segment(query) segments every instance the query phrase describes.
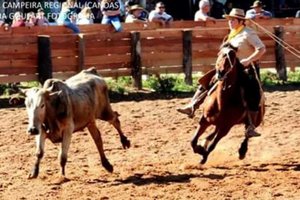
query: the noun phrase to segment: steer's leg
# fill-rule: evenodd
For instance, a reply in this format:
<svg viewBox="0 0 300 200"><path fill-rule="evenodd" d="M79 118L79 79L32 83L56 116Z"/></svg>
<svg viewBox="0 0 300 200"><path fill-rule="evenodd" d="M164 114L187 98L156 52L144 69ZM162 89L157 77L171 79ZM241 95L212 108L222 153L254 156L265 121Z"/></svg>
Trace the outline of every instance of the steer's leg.
<svg viewBox="0 0 300 200"><path fill-rule="evenodd" d="M46 133L42 130L40 134L35 136L36 144L36 160L34 164L33 168L31 172L28 176L29 179L36 178L38 178L37 177L39 173L39 168L40 162L43 157L44 153L44 149L46 136Z"/></svg>
<svg viewBox="0 0 300 200"><path fill-rule="evenodd" d="M62 141L61 148L59 155L60 162L61 168L61 173L64 177L65 175L65 168L67 161L68 151L70 146L72 134L73 133L73 129L72 127L68 127L63 133L63 137Z"/></svg>
<svg viewBox="0 0 300 200"><path fill-rule="evenodd" d="M101 158L101 161L102 165L107 171L112 172L113 172L113 167L109 162L106 157L104 153L103 144L102 137L101 139L101 134L100 132L96 126L95 122L91 122L88 126L88 129L91 134L92 137L96 145Z"/></svg>
<svg viewBox="0 0 300 200"><path fill-rule="evenodd" d="M116 112L112 112L112 116L113 116L111 120L109 120L109 124L110 122L115 128L117 130L120 137L121 142L124 149L125 149L130 147L130 142L124 134L122 130L121 129L121 124L118 117L121 116Z"/></svg>

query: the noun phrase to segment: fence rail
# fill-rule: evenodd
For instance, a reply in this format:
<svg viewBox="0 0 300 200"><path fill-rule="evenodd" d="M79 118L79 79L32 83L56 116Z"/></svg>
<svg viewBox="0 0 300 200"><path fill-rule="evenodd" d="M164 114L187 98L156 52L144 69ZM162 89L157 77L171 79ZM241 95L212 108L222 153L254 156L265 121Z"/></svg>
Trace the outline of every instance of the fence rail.
<svg viewBox="0 0 300 200"><path fill-rule="evenodd" d="M206 72L214 66L218 49L225 35L229 33L227 22L219 19L216 23L208 23L189 21L176 21L168 27L162 27L155 23L150 23L146 26L138 24L124 24L124 31L120 33L114 33L111 26L99 24L80 26L81 34L77 35L72 34L68 29L62 26L44 27L22 27L6 30L0 29L0 83L38 80L42 81L49 77L66 78L85 68L95 66L102 76L110 77L125 76L134 76L137 87L141 87L141 74L180 73L185 73L187 82L191 82L191 73L198 71ZM261 60L261 68L277 68L280 72L280 68L287 66L293 70L296 66L300 66L300 60L287 51L280 49L273 40L254 25L248 24L256 30L266 46L267 52ZM261 20L257 22L273 34L275 26L280 26L283 39L295 48L300 50L300 19L290 18L282 19ZM280 61L278 57L283 57L285 62ZM281 51L281 55L277 54Z"/></svg>

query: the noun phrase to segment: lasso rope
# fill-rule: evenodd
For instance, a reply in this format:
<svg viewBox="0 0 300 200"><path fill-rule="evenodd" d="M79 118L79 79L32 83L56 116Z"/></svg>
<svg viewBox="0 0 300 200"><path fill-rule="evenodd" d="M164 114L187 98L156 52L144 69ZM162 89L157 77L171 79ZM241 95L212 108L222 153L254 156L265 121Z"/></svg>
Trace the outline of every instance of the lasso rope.
<svg viewBox="0 0 300 200"><path fill-rule="evenodd" d="M300 51L295 48L286 42L275 35L271 32L267 30L267 29L260 25L258 23L251 19L249 19L249 21L259 28L270 37L275 41L281 46L295 56L299 59L300 59Z"/></svg>

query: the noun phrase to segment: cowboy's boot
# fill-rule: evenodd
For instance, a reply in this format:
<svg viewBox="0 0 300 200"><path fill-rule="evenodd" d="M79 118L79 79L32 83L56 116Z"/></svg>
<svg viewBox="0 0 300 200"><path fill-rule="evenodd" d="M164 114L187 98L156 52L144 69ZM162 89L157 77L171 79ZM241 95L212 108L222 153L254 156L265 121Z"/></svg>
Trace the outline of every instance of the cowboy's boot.
<svg viewBox="0 0 300 200"><path fill-rule="evenodd" d="M261 136L261 134L257 132L256 133L254 122L258 121L257 120L258 115L258 111L248 111L248 116L249 124L247 128L245 133L246 137L250 138L253 137L257 137Z"/></svg>
<svg viewBox="0 0 300 200"><path fill-rule="evenodd" d="M205 97L207 93L207 89L206 91L201 85L197 88L197 90L194 95L189 104L181 108L177 108L177 111L184 114L188 115L188 117L192 118L194 117L194 113L199 107L204 100Z"/></svg>

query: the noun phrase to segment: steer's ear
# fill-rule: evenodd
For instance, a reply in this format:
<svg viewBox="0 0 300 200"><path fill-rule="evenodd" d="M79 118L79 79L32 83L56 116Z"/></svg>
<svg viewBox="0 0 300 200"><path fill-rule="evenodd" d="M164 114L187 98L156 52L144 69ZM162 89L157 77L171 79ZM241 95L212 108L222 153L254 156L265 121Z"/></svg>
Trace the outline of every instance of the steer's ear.
<svg viewBox="0 0 300 200"><path fill-rule="evenodd" d="M53 92L49 94L49 98L48 98L50 102L51 107L55 113L55 114L58 119L62 119L68 116L68 99L66 95L61 91L57 91L59 92Z"/></svg>

